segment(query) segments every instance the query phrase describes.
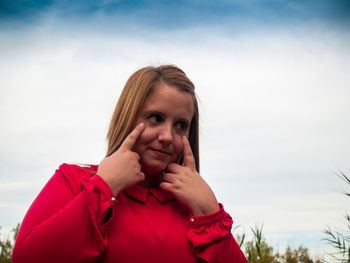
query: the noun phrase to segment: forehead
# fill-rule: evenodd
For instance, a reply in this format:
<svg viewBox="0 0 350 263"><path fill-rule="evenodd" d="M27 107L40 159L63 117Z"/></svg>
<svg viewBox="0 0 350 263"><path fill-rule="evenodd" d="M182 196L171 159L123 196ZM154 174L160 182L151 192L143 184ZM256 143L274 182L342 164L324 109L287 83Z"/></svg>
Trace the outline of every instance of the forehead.
<svg viewBox="0 0 350 263"><path fill-rule="evenodd" d="M193 99L191 94L187 92L179 90L177 87L171 86L164 83L161 83L152 88L146 99L142 108L142 111L159 111L163 113L171 115L175 117L180 117L188 119L192 119L194 112L194 106Z"/></svg>

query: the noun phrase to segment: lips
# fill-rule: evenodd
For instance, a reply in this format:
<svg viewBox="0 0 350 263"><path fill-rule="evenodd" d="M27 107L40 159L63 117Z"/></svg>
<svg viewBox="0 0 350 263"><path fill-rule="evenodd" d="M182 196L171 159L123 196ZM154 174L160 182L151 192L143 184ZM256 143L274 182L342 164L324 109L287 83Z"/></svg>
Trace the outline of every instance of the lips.
<svg viewBox="0 0 350 263"><path fill-rule="evenodd" d="M151 148L152 150L160 152L166 154L171 155L171 152L165 150L159 149Z"/></svg>
<svg viewBox="0 0 350 263"><path fill-rule="evenodd" d="M161 149L151 148L149 149L159 158L165 158L171 156L171 152Z"/></svg>

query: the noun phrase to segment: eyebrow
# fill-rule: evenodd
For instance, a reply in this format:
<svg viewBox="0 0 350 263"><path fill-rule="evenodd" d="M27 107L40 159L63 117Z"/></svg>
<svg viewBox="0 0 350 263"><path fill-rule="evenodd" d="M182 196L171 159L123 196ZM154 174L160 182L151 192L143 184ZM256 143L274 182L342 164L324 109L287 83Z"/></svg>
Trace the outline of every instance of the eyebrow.
<svg viewBox="0 0 350 263"><path fill-rule="evenodd" d="M145 115L154 114L158 114L163 116L166 115L162 112L154 110L148 110L144 112Z"/></svg>

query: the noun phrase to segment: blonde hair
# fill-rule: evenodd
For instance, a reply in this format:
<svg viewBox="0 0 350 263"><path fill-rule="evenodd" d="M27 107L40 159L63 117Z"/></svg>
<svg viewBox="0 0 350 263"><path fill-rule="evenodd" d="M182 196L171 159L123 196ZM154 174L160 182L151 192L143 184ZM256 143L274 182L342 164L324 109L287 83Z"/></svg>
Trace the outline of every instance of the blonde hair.
<svg viewBox="0 0 350 263"><path fill-rule="evenodd" d="M108 156L115 152L120 146L127 136L132 130L134 126L134 122L148 95L154 86L162 82L170 86L176 87L181 91L190 93L192 97L194 106L194 115L191 122L189 136L189 140L196 164L196 167L199 172L199 123L198 104L194 90L195 90L194 84L191 81L181 69L173 65L164 65L157 67L145 67L138 70L129 77L120 96L112 117L107 135L108 148L106 156Z"/></svg>

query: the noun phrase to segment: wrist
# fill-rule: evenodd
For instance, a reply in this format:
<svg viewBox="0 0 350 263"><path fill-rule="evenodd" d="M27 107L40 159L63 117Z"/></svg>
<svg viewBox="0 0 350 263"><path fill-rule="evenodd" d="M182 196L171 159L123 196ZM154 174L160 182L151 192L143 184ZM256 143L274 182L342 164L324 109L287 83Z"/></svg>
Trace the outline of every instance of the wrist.
<svg viewBox="0 0 350 263"><path fill-rule="evenodd" d="M220 207L218 203L216 202L205 206L196 206L192 208L191 209L192 215L195 216L201 216L206 215L213 214L220 210Z"/></svg>
<svg viewBox="0 0 350 263"><path fill-rule="evenodd" d="M122 191L122 187L119 186L121 185L117 185L114 181L115 180L111 180L107 177L102 174L98 174L97 172L97 174L109 187L115 196L116 196Z"/></svg>

